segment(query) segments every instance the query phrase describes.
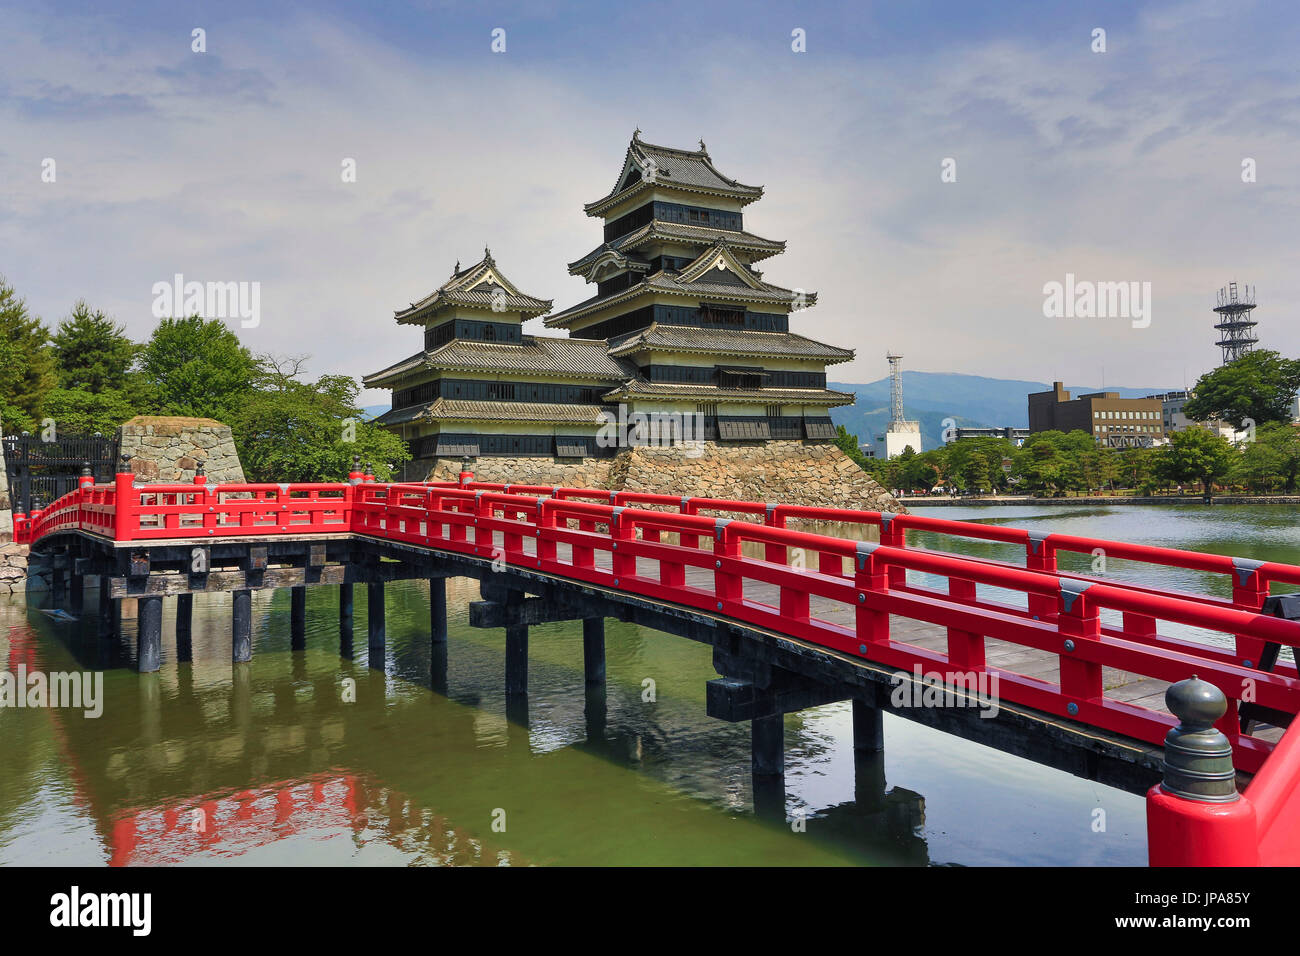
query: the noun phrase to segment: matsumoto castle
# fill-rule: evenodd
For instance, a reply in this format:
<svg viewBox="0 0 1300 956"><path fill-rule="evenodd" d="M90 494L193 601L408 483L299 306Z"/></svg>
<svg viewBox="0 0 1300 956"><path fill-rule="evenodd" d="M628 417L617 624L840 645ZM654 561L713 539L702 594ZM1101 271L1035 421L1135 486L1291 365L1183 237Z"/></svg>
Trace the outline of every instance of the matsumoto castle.
<svg viewBox="0 0 1300 956"><path fill-rule="evenodd" d="M635 132L609 194L584 206L586 215L604 220L602 242L567 268L595 286L595 295L556 313L551 302L517 288L486 249L482 261L460 269L428 296L395 313L397 322L423 328L423 350L363 380L367 387L392 389L392 409L377 420L407 440L418 471L429 472L440 459L487 456L575 461L615 454L625 443L704 442L739 445L784 441L823 443L835 438L829 408L852 403L853 395L827 389L825 366L851 360L853 351L821 343L790 331L790 314L815 303L816 295L766 282L756 264L783 251L786 244L745 230L744 209L763 195L763 188L732 180L716 167L702 141L695 151L652 145ZM548 328L565 330L568 336L523 334L523 322L540 315ZM655 436L626 424L656 423Z"/></svg>

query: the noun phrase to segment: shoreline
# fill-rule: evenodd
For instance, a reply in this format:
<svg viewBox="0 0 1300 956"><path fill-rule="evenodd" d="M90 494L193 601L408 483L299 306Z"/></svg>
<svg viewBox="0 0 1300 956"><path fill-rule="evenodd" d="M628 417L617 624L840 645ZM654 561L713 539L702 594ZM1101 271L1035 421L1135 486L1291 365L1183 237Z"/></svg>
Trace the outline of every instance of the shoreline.
<svg viewBox="0 0 1300 956"><path fill-rule="evenodd" d="M1024 496L1014 497L1003 496L974 498L924 497L909 497L896 499L902 504L911 507L1002 507L1052 505L1056 506L1132 505L1200 506L1237 505L1300 505L1300 494L1281 496L1216 495L1208 504L1200 495L1172 496L1086 496L1057 498Z"/></svg>

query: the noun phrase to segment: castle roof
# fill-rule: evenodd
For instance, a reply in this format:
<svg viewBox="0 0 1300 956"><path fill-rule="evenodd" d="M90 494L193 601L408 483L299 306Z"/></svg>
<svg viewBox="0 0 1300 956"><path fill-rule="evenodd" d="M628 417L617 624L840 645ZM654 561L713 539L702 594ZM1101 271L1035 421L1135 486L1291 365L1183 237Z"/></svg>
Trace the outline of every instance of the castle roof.
<svg viewBox="0 0 1300 956"><path fill-rule="evenodd" d="M608 350L611 357L626 357L645 350L655 350L759 357L768 356L823 359L831 364L853 360L854 351L818 342L794 333L725 328L704 328L661 324L655 321L646 328L609 340Z"/></svg>
<svg viewBox="0 0 1300 956"><path fill-rule="evenodd" d="M628 255L642 247L658 241L673 241L696 245L709 246L723 239L733 248L745 252L753 263L785 251L785 242L767 239L749 232L726 230L717 228L655 220L611 242L604 243L568 266L570 274L587 277L596 261L608 251Z"/></svg>
<svg viewBox="0 0 1300 956"><path fill-rule="evenodd" d="M465 269L456 269L449 280L429 295L405 308L395 311L395 318L401 324L422 323L444 306L457 305L497 312L517 312L529 317L543 314L551 310L552 301L538 298L523 293L507 279L496 264L489 250L485 248L485 258Z"/></svg>
<svg viewBox="0 0 1300 956"><path fill-rule="evenodd" d="M735 255L729 239L721 238L716 241L689 265L678 273L669 273L662 270L649 275L628 289L603 297L599 294L543 319L547 327L560 327L593 311L634 298L647 292L658 292L714 301L783 305L808 307L815 304L817 295L811 292L798 292L766 282Z"/></svg>
<svg viewBox="0 0 1300 956"><path fill-rule="evenodd" d="M769 388L754 389L726 388L714 385L699 385L672 383L653 383L640 379L626 382L604 394L603 398L609 402L640 398L655 398L723 403L751 403L758 402L789 404L825 404L829 406L854 404L855 395L827 389Z"/></svg>
<svg viewBox="0 0 1300 956"><path fill-rule="evenodd" d="M525 335L521 344L497 343L455 339L430 352L421 352L363 379L365 387L384 387L422 368L441 370L484 371L551 374L571 378L605 381L620 381L635 374L635 369L609 353L606 343L602 340Z"/></svg>
<svg viewBox="0 0 1300 956"><path fill-rule="evenodd" d="M763 187L743 184L723 174L714 166L702 141L698 150L688 150L651 144L641 140L637 129L628 147L622 169L611 191L605 197L583 206L589 216L601 216L618 202L642 192L664 187L708 195L731 197L740 201L742 205L756 200L763 195Z"/></svg>
<svg viewBox="0 0 1300 956"><path fill-rule="evenodd" d="M488 422L519 422L588 425L601 423L600 405L465 400L440 397L430 403L405 409L395 409L376 420L376 424L389 425L415 421Z"/></svg>

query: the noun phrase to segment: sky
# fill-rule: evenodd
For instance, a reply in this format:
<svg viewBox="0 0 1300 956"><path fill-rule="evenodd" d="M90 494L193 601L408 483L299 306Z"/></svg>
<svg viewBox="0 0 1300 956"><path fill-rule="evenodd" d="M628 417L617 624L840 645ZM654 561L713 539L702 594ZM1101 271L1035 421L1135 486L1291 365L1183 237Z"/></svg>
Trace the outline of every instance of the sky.
<svg viewBox="0 0 1300 956"><path fill-rule="evenodd" d="M1234 280L1255 287L1261 346L1300 356L1300 8L1293 1L776 3L185 3L0 3L0 273L50 326L82 298L144 340L154 328L155 283L174 281L258 283L258 324L229 323L253 352L309 356L308 372L363 376L420 350L420 330L394 323L393 312L426 295L489 246L505 275L526 292L566 307L594 292L565 266L601 243L601 223L581 210L613 187L634 127L649 142L693 148L702 137L723 173L767 190L745 213L746 229L788 243L786 252L759 265L769 282L818 292L818 305L793 317L793 331L857 351L854 362L831 369L836 381L869 382L887 374L886 351L902 352L906 369L1112 386L1180 388L1220 362L1212 311L1216 290ZM1146 316L1045 316L1046 285L1074 281L1134 283L1151 294ZM367 391L362 404L384 403L387 392ZM355 162L355 181L344 182L344 161Z"/></svg>

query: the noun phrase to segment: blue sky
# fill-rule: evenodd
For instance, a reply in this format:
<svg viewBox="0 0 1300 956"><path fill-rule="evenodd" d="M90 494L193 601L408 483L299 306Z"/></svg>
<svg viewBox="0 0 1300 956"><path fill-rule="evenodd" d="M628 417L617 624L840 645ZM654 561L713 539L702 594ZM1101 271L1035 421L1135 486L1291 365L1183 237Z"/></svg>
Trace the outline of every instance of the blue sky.
<svg viewBox="0 0 1300 956"><path fill-rule="evenodd" d="M1300 191L1300 14L1292 2L1056 3L640 4L268 3L8 4L0 6L0 271L50 324L82 296L144 338L153 327L152 285L182 272L188 280L260 282L262 324L238 332L254 351L312 355L308 370L364 375L418 350L419 332L393 323L392 311L427 293L489 244L507 276L562 309L590 293L564 266L600 242L600 227L580 207L609 191L634 126L651 142L691 146L702 136L723 172L768 190L746 213L747 229L788 242L788 252L763 264L766 279L819 292L819 306L796 317L796 331L858 350L859 358L833 377L866 382L884 375L886 347L903 352L909 369L1120 385L1181 386L1217 362L1211 310L1215 290L1233 278L1257 286L1263 344L1300 356L1300 269L1296 268ZM1121 319L1045 319L1043 285L1069 273L1085 280L1151 282L1152 324L1140 329ZM356 159L357 182L340 182L342 159ZM206 30L207 53L190 52L193 28ZM955 158L957 182L940 182L940 163ZM506 30L506 52L491 52L491 30ZM1242 159L1256 161L1257 182L1241 182ZM791 51L793 29L806 30L807 53ZM56 159L57 181L41 182L43 159ZM1106 53L1091 51L1096 27L1106 29Z"/></svg>

